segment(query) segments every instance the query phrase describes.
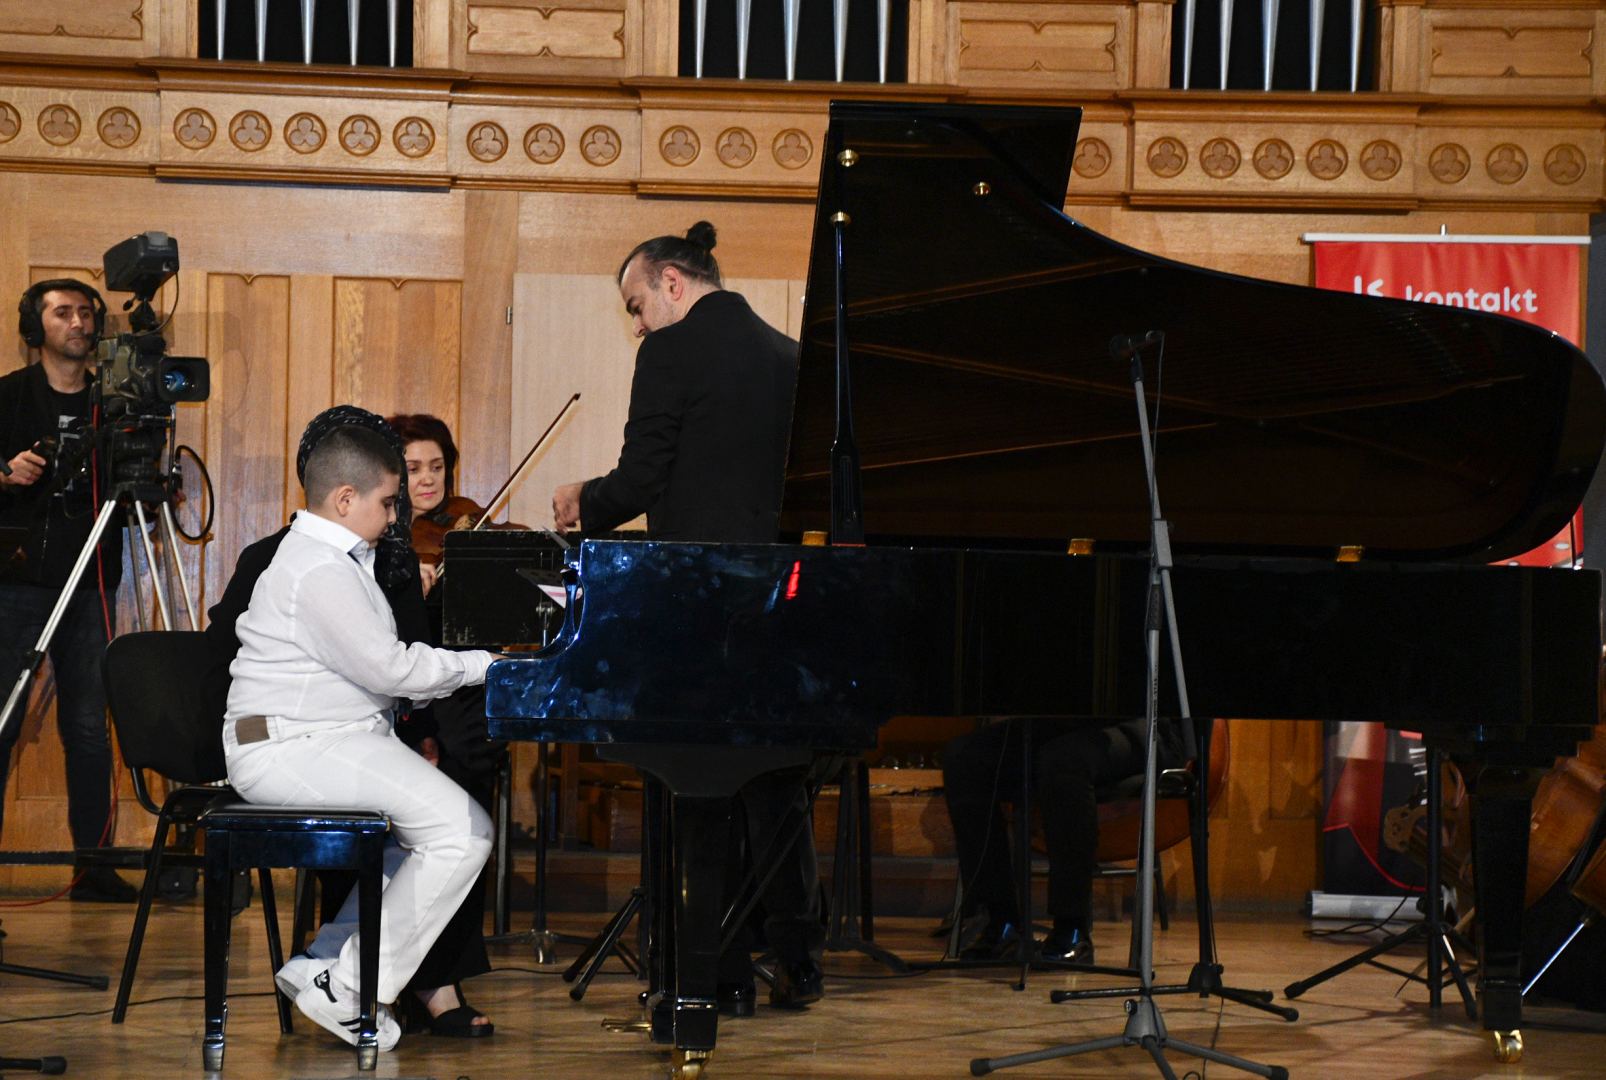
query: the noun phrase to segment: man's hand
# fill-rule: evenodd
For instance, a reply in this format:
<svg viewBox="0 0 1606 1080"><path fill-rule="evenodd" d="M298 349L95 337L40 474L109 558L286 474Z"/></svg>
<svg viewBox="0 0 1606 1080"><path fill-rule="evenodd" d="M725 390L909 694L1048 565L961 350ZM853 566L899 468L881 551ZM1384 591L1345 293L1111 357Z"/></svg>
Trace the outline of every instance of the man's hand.
<svg viewBox="0 0 1606 1080"><path fill-rule="evenodd" d="M559 486L555 491L552 502L555 527L558 531L569 531L580 527L580 495L584 483L577 482Z"/></svg>
<svg viewBox="0 0 1606 1080"><path fill-rule="evenodd" d="M426 563L420 563L419 567L423 594L427 597L435 583L438 573L437 567Z"/></svg>
<svg viewBox="0 0 1606 1080"><path fill-rule="evenodd" d="M417 753L433 766L439 767L440 757L440 747L437 739L431 736L426 736L420 742Z"/></svg>
<svg viewBox="0 0 1606 1080"><path fill-rule="evenodd" d="M22 451L10 460L11 475L0 478L0 486L9 487L21 487L30 485L38 481L42 476L47 464L45 459L30 449Z"/></svg>

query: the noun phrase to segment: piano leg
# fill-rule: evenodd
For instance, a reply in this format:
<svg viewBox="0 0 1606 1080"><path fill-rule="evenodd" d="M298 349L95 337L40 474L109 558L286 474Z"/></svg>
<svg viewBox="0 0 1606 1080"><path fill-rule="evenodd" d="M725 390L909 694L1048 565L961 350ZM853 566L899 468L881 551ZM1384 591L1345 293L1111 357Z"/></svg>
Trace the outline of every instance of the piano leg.
<svg viewBox="0 0 1606 1080"><path fill-rule="evenodd" d="M693 1064L705 1059L715 1046L718 1016L717 982L732 800L728 796L679 794L672 796L673 900L673 994L671 1003L676 1072L683 1076L697 1075Z"/></svg>
<svg viewBox="0 0 1606 1080"><path fill-rule="evenodd" d="M1508 1062L1520 1061L1522 998L1521 954L1531 802L1543 770L1462 763L1472 798L1473 844L1477 922L1476 942L1479 958L1478 995L1484 1029L1492 1034L1499 1059Z"/></svg>

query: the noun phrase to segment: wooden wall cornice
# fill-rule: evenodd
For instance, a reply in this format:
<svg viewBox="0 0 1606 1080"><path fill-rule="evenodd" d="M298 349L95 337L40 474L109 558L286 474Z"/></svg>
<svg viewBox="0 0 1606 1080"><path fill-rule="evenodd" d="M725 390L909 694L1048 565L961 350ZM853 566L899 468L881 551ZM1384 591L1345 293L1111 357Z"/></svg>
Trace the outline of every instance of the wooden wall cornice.
<svg viewBox="0 0 1606 1080"><path fill-rule="evenodd" d="M153 60L74 60L0 55L0 168L61 172L112 172L215 180L626 192L713 197L812 199L829 102L837 98L1081 105L1085 113L1069 202L1147 206L1406 210L1422 207L1506 207L1593 213L1606 205L1606 102L1590 97L1446 97L1422 94L1277 94L1150 90L1046 93L936 85L883 86L653 78L540 78L430 70L408 71Z"/></svg>

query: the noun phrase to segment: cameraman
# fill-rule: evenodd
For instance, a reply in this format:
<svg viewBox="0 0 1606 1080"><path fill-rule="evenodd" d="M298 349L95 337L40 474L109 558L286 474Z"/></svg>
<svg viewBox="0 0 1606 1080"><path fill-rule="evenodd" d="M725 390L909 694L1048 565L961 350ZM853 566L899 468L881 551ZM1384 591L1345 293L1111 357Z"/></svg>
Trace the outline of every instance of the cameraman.
<svg viewBox="0 0 1606 1080"><path fill-rule="evenodd" d="M0 679L15 681L65 587L76 558L88 540L99 509L86 463L91 412L92 358L105 320L105 306L95 289L72 279L55 279L29 287L19 305L19 331L28 345L38 350L39 361L0 378L0 459L9 463L10 475L0 477L0 527L27 529L20 552L0 551ZM121 529L108 528L70 600L48 648L56 683L58 728L65 753L69 824L75 848L88 849L110 844L112 829L110 802L111 761L101 663L115 617L115 599L121 571ZM93 867L79 872L69 895L78 900L133 902L136 890L107 867ZM23 727L26 711L19 707L0 733L0 814L3 810L11 751Z"/></svg>

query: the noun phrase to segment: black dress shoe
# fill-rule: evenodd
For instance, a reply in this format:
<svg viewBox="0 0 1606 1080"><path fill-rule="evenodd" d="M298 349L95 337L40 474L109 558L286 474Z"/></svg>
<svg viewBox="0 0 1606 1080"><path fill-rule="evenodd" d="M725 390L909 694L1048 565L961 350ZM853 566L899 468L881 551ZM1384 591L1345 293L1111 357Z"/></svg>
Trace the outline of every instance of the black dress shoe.
<svg viewBox="0 0 1606 1080"><path fill-rule="evenodd" d="M1019 933L1013 924L1008 922L989 922L975 941L961 950L960 959L971 961L992 961L1012 959L1018 955Z"/></svg>
<svg viewBox="0 0 1606 1080"><path fill-rule="evenodd" d="M110 867L92 867L82 871L77 881L69 891L70 900L112 903L133 903L137 901L139 894L136 888L122 879Z"/></svg>
<svg viewBox="0 0 1606 1080"><path fill-rule="evenodd" d="M1068 933L1054 932L1042 943L1038 953L1038 960L1049 963L1086 966L1094 964L1094 946L1089 936L1080 930Z"/></svg>
<svg viewBox="0 0 1606 1080"><path fill-rule="evenodd" d="M799 1009L818 1001L823 997L823 972L817 961L810 958L800 962L783 962L776 965L774 982L771 987L769 1001L773 1007L788 1009Z"/></svg>
<svg viewBox="0 0 1606 1080"><path fill-rule="evenodd" d="M750 980L746 982L719 982L716 990L719 1013L736 1018L750 1018L756 1013L756 985Z"/></svg>

